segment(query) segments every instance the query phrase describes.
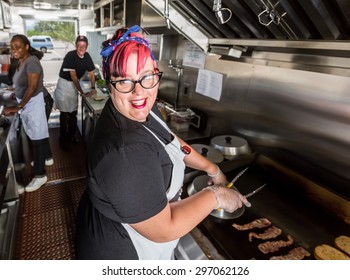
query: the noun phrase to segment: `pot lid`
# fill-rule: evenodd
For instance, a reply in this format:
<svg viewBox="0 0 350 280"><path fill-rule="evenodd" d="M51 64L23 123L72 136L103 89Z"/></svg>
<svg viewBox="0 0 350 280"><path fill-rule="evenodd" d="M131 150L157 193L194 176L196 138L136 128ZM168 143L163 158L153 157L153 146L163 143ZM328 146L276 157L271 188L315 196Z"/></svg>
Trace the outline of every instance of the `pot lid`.
<svg viewBox="0 0 350 280"><path fill-rule="evenodd" d="M247 141L243 138L237 136L229 135L220 135L222 136L217 136L211 139L211 146L216 149L220 151L225 155L237 155L250 153L250 149Z"/></svg>
<svg viewBox="0 0 350 280"><path fill-rule="evenodd" d="M203 156L207 158L209 160L214 163L219 163L223 161L224 159L224 158L223 154L219 151L210 146L201 144L194 144L190 146Z"/></svg>

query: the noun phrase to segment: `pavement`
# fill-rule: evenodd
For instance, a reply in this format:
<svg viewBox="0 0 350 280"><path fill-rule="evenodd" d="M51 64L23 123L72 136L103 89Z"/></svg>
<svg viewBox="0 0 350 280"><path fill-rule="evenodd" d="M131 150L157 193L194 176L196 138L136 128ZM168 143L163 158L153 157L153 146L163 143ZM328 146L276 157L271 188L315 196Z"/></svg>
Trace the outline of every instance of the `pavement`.
<svg viewBox="0 0 350 280"><path fill-rule="evenodd" d="M54 41L54 49L52 50L48 50L45 54L44 52L44 57L42 58L41 63L43 67L44 73L44 83L47 84L56 84L58 79L59 71L63 61L63 59L68 52L75 49L74 45L70 43L66 43L61 41Z"/></svg>

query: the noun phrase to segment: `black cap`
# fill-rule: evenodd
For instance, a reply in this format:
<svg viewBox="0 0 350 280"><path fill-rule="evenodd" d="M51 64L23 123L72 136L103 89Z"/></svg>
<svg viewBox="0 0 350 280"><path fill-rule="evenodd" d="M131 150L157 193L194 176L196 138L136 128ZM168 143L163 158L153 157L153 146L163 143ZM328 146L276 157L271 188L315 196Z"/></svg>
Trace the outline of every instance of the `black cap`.
<svg viewBox="0 0 350 280"><path fill-rule="evenodd" d="M76 44L80 41L86 42L88 45L88 40L86 36L80 35L76 38Z"/></svg>

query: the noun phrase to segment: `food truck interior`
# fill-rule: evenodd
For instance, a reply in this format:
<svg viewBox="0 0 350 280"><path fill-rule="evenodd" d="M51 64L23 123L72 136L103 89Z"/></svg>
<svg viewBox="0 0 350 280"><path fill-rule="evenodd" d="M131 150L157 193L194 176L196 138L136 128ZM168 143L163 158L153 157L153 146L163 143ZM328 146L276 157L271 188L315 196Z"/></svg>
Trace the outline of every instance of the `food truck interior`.
<svg viewBox="0 0 350 280"><path fill-rule="evenodd" d="M137 0L133 1L119 0L42 0L2 1L3 25L0 29L0 48L5 56L11 35L26 32L25 23L37 16L44 18L49 14L56 19L74 22L76 34L86 34L90 43L88 50L95 62L97 80L101 79L99 50L102 41L110 37L118 27L139 24L150 32L151 45L163 75L160 85L158 105L174 131L209 157L219 151L222 157L218 164L230 180L247 167L247 171L235 182L235 187L245 194L266 183L263 189L249 199L253 206L232 219L218 218L211 215L181 240L175 256L179 259L264 259L287 254L293 249L302 247L309 253L304 259L315 259L313 252L316 246L323 244L334 246L334 239L341 235L350 236L350 24L350 1L335 0ZM18 194L29 178L31 157L17 118L13 117L1 121L0 144L0 199L1 207L0 228L0 259L75 259L74 242L76 209L86 183L85 152L102 108L109 96L102 84L98 88L99 99L84 97L80 99L79 120L81 143L70 153L63 152L58 146L58 112L53 110L50 119L50 139L55 164L47 168L49 180L47 184L36 192ZM242 225L266 217L282 234L270 240L288 242L280 251L265 253L260 250L261 240L254 238L250 241L248 236L263 233L265 229L237 230L232 224ZM42 60L48 79L46 85L52 95L62 59ZM186 168L183 197L190 195L189 190L202 173ZM2 106L9 104L6 87L1 87L0 100ZM6 73L1 73L1 83L6 82ZM218 136L228 141L217 142ZM53 54L49 49L46 58ZM242 142L246 148L241 151Z"/></svg>

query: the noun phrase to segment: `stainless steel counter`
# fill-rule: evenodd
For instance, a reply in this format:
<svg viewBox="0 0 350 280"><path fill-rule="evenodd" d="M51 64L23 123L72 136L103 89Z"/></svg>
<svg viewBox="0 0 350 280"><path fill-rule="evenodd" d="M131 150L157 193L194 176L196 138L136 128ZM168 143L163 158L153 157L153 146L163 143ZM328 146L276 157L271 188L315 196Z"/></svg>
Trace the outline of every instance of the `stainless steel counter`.
<svg viewBox="0 0 350 280"><path fill-rule="evenodd" d="M98 88L97 90L97 94L92 96L87 96L83 95L82 98L83 107L84 106L93 114L97 116L100 115L101 112L105 104L109 98L109 95L105 94L103 94Z"/></svg>
<svg viewBox="0 0 350 280"><path fill-rule="evenodd" d="M15 232L17 216L19 207L19 199L4 203L1 209L0 218L0 260L5 260L14 259L12 258L14 247Z"/></svg>
<svg viewBox="0 0 350 280"><path fill-rule="evenodd" d="M15 132L16 128L14 126L16 125L15 121L17 118L17 114L12 116L0 116L3 125L0 128L0 156L1 160L0 175L0 209L8 191L7 185L9 185L9 178L12 177L9 170L13 170L13 163L10 143L12 138L16 137ZM7 106L12 106L16 104L16 100L12 98L12 91L10 91L6 88L0 88L0 107Z"/></svg>
<svg viewBox="0 0 350 280"><path fill-rule="evenodd" d="M97 94L91 96L83 95L81 99L81 118L82 126L81 133L86 145L89 145L90 140L95 128L96 123L99 116L106 103L109 98L109 95L105 94L99 89L97 87ZM86 91L90 91L90 87L89 89Z"/></svg>
<svg viewBox="0 0 350 280"><path fill-rule="evenodd" d="M16 139L17 121L17 115L8 118L9 124L5 127L0 129L0 156L1 160L0 173L0 243L0 259L11 259L13 250L14 239L14 235L16 224L19 201L18 189L23 187L17 184L15 170L15 166L13 160L13 155L12 151L13 147L13 139Z"/></svg>

